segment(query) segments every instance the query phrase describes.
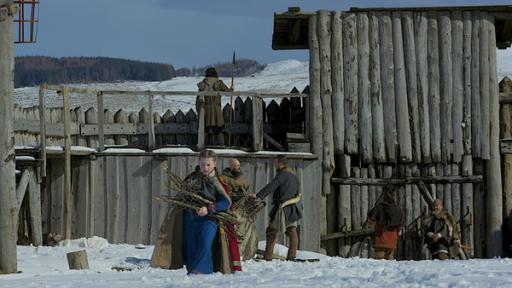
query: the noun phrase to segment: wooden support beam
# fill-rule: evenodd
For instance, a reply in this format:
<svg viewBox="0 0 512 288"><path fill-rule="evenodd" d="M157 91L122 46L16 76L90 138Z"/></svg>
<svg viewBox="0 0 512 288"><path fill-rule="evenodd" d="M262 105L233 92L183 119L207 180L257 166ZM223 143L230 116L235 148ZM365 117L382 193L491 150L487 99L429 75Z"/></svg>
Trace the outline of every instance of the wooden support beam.
<svg viewBox="0 0 512 288"><path fill-rule="evenodd" d="M263 110L262 112L263 105L263 101L260 97L256 96L257 97L253 97L253 103L252 101L253 107L253 148L256 152L257 151L263 150Z"/></svg>
<svg viewBox="0 0 512 288"><path fill-rule="evenodd" d="M264 133L263 134L263 138L266 140L279 150L282 151L286 151L286 149L277 141L269 136L268 134Z"/></svg>
<svg viewBox="0 0 512 288"><path fill-rule="evenodd" d="M71 239L72 213L73 202L72 198L71 187L71 145L70 120L69 99L69 95L67 87L62 87L63 105L64 115L63 119L64 125L64 142L65 146L64 153L64 179L65 207L66 214L65 231L65 239Z"/></svg>
<svg viewBox="0 0 512 288"><path fill-rule="evenodd" d="M360 229L362 230L348 231L338 232L321 235L321 241L335 240L336 239L361 236L370 235L376 232L372 229Z"/></svg>
<svg viewBox="0 0 512 288"><path fill-rule="evenodd" d="M104 128L105 123L104 106L104 100L103 93L98 91L97 96L98 116L98 132L99 150L100 152L104 150L105 139Z"/></svg>
<svg viewBox="0 0 512 288"><path fill-rule="evenodd" d="M434 200L431 193L428 188L423 181L419 180L416 184L420 192L420 194L427 203L429 207L432 207Z"/></svg>
<svg viewBox="0 0 512 288"><path fill-rule="evenodd" d="M149 115L148 120L146 125L148 126L148 146L150 150L154 148L156 142L155 141L155 127L153 118L154 110L154 96L150 95L148 100L148 106Z"/></svg>
<svg viewBox="0 0 512 288"><path fill-rule="evenodd" d="M408 177L400 179L384 178L349 178L351 177L343 178L332 178L331 180L333 184L348 185L374 185L381 186L389 184L396 184L400 185L411 184L418 184L420 181L426 183L439 183L437 184L446 183L483 183L483 175L470 175L468 176L439 176L417 177Z"/></svg>
<svg viewBox="0 0 512 288"><path fill-rule="evenodd" d="M28 169L24 169L26 170L23 170L22 175L19 182L17 187L16 188L16 197L17 195L16 209L15 216L19 215L19 212L26 192L28 185L30 176L30 172Z"/></svg>
<svg viewBox="0 0 512 288"><path fill-rule="evenodd" d="M43 161L43 163L41 169L41 175L42 177L46 177L46 129L45 114L44 89L44 84L41 84L39 88L39 108L38 106L40 119L39 121L40 127L40 157Z"/></svg>

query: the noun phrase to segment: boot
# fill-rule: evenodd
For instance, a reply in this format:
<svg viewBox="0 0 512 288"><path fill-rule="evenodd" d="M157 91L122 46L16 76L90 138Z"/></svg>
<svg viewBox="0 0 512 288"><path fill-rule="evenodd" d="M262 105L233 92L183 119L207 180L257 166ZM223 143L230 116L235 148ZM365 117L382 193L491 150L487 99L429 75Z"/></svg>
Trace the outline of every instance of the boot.
<svg viewBox="0 0 512 288"><path fill-rule="evenodd" d="M264 260L269 261L273 260L273 254L274 248L277 238L277 230L273 229L269 227L266 231L266 245L264 255Z"/></svg>
<svg viewBox="0 0 512 288"><path fill-rule="evenodd" d="M289 239L289 247L287 256L286 260L295 260L299 241L296 227L293 226L291 227L286 228L286 232L285 232Z"/></svg>

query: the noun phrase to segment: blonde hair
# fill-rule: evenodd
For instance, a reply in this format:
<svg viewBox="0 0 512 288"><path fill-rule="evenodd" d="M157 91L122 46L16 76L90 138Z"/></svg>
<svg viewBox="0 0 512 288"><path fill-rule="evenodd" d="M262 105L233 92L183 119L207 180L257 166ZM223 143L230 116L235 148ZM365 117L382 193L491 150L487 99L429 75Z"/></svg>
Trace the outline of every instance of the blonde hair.
<svg viewBox="0 0 512 288"><path fill-rule="evenodd" d="M200 160L202 158L212 158L215 162L217 158L217 157L216 153L214 151L206 149L200 151L199 156Z"/></svg>

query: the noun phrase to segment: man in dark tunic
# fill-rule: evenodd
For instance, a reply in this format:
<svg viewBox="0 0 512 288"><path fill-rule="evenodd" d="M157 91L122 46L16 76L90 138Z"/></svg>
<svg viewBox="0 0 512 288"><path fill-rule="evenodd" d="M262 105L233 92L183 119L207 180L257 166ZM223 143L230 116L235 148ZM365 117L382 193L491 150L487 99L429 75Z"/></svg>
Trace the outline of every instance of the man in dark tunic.
<svg viewBox="0 0 512 288"><path fill-rule="evenodd" d="M289 248L286 260L295 260L298 247L299 241L297 228L298 222L303 216L298 204L301 198L299 191L299 181L293 172L288 168L287 159L283 156L278 156L275 162L275 166L278 172L277 176L255 195L262 200L270 194L273 194L272 199L272 203L273 207L270 213L270 222L266 230L266 246L264 256L264 260L271 261L273 257L273 252L277 237L277 233L283 225L286 230L285 233L289 239Z"/></svg>
<svg viewBox="0 0 512 288"><path fill-rule="evenodd" d="M427 247L432 256L432 259L446 260L455 255L451 255L450 251L452 246L459 246L460 244L459 230L453 217L450 213L443 208L443 203L441 199L436 199L433 203L431 215L424 221L425 233L425 237L424 241L427 245Z"/></svg>

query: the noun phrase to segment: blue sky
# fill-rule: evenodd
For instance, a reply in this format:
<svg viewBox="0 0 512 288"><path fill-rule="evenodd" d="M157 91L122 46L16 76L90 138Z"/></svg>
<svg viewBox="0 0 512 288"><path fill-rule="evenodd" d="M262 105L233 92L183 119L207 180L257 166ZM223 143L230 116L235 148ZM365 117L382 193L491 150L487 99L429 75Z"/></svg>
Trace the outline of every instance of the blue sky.
<svg viewBox="0 0 512 288"><path fill-rule="evenodd" d="M175 68L197 66L230 61L233 49L239 58L252 58L264 64L287 59L307 60L308 56L307 50L281 51L272 51L271 44L274 12L285 12L289 6L300 6L302 11L331 10L347 10L351 7L388 7L433 6L490 5L511 4L509 0L479 1L475 0L457 1L422 0L418 1L385 1L319 0L301 1L279 0L41 0L39 15L38 42L34 44L16 44L15 49L16 56L29 55L42 55L58 57L69 56L104 56L165 63L173 64Z"/></svg>

